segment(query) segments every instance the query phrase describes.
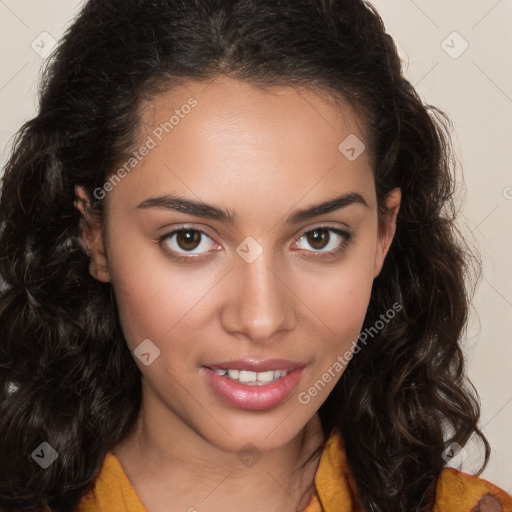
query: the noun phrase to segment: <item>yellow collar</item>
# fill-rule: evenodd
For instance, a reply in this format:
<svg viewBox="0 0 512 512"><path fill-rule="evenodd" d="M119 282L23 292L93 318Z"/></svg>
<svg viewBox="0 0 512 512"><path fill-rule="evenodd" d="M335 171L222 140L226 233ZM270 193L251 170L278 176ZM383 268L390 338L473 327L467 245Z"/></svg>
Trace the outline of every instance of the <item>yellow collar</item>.
<svg viewBox="0 0 512 512"><path fill-rule="evenodd" d="M322 453L315 477L315 485L316 495L313 495L304 512L352 512L354 489L345 456L343 443L338 433L334 429L327 440ZM123 511L136 512L148 512L133 488L119 460L113 453L109 452L106 456L98 476L91 491L83 497L78 506L77 512L119 512Z"/></svg>
<svg viewBox="0 0 512 512"><path fill-rule="evenodd" d="M334 428L326 441L315 477L315 486L317 496L313 496L310 503L304 512L322 512L326 511L347 512L351 512L357 509L357 494L355 482L351 473L349 467L345 454L344 444L338 432Z"/></svg>
<svg viewBox="0 0 512 512"><path fill-rule="evenodd" d="M357 496L357 489L347 461L343 441L337 431L333 429L325 443L314 479L316 495L313 495L304 512L355 512L361 509ZM512 496L502 489L483 479L451 468L445 468L438 479L436 503L432 512L472 512L476 510L486 510L488 500L496 500L501 506L503 511L512 511ZM128 479L118 458L110 451L106 456L98 476L92 488L82 499L75 512L147 512Z"/></svg>

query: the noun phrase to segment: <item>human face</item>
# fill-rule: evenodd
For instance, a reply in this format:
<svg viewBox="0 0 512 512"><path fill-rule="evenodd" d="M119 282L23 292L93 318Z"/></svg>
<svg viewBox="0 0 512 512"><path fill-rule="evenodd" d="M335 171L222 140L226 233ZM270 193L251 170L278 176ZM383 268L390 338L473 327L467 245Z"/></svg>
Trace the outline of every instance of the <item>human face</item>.
<svg viewBox="0 0 512 512"><path fill-rule="evenodd" d="M366 140L355 112L311 90L283 87L261 90L224 76L209 84L190 82L152 99L145 107L137 147L150 147L108 193L104 231L96 239L103 247L90 254L105 254L108 259L104 275L97 255L96 275L112 282L125 339L133 353L145 339L146 364L134 357L143 375L143 401L149 409L164 411L159 420L191 430L218 448L234 452L250 441L263 452L284 444L300 432L325 400L345 369L332 370L340 356L353 349L368 307L373 280L380 270L394 232L394 219L379 228L374 180L367 150L354 159L347 158L337 147L349 135ZM208 369L225 362L244 360L243 367L273 359L288 361L270 364L271 369L289 368L289 374L272 384L257 387L235 382ZM175 210L163 196L172 196L214 206L232 220ZM300 216L296 213L339 197L346 197L342 207ZM308 391L329 370L332 378L313 396ZM388 207L396 215L400 197L398 189L388 199ZM163 124L178 110L172 126Z"/></svg>

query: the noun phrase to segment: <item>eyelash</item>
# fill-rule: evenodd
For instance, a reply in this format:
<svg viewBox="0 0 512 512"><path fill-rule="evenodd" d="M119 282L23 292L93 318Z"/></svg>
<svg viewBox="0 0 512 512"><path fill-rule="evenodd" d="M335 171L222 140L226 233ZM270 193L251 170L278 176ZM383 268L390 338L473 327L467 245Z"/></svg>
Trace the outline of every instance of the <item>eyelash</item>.
<svg viewBox="0 0 512 512"><path fill-rule="evenodd" d="M353 235L351 232L341 229L338 227L327 225L320 225L311 229L305 230L298 238L299 242L304 236L317 230L326 230L334 233L340 236L344 239L340 246L329 251L305 251L313 253L312 258L327 258L344 252L353 240ZM163 247L165 241L180 232L195 232L205 236L211 239L211 237L204 231L198 228L184 226L180 226L174 230L164 235L158 239L159 245ZM166 248L162 248L166 253L170 254L177 263L190 263L202 258L199 256L178 256L173 250Z"/></svg>

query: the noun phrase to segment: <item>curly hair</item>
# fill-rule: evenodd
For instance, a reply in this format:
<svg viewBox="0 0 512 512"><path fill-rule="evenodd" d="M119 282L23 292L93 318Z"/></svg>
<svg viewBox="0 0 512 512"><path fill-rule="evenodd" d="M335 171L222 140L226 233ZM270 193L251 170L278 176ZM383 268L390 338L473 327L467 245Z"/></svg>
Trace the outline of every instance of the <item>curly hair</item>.
<svg viewBox="0 0 512 512"><path fill-rule="evenodd" d="M381 221L387 213L384 202L390 189L401 187L402 199L394 238L380 275L375 279L364 326L372 326L393 302L402 305L392 322L387 323L353 359L318 412L325 434L335 428L344 440L347 456L364 510L376 512L432 511L437 480L445 464L442 453L451 441L463 446L474 433L485 445L485 460L479 473L487 466L491 447L478 426L480 413L478 393L466 377L461 345L473 292L469 278L480 275L481 263L477 252L467 245L456 225L454 159L449 134L451 122L441 110L424 104L409 81L403 75L397 49L374 7L362 0L88 0L50 59L41 83L39 112L19 130L2 181L0 212L0 506L6 510L70 512L93 483L106 453L124 438L134 424L141 406L141 374L124 340L111 285L94 279L89 272L89 259L80 238L81 216L74 204L76 184L86 187L98 217L104 216L104 201L94 195L122 158L134 149L143 101L186 80L206 81L222 73L257 86L285 85L317 88L348 101L358 113L367 133ZM35 448L47 440L60 456L44 471L30 457Z"/></svg>

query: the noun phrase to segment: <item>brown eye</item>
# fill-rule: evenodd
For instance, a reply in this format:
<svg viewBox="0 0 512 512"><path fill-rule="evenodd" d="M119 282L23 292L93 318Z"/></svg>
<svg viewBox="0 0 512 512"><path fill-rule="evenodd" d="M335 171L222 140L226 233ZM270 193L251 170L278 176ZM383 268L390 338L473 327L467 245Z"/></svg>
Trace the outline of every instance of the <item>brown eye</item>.
<svg viewBox="0 0 512 512"><path fill-rule="evenodd" d="M306 237L308 242L314 249L319 250L324 248L330 239L329 230L323 228L319 228L321 229L316 229L307 233Z"/></svg>
<svg viewBox="0 0 512 512"><path fill-rule="evenodd" d="M194 259L212 251L212 249L215 244L208 234L200 229L190 228L179 228L163 236L160 240L160 244L166 252L175 257L189 257Z"/></svg>
<svg viewBox="0 0 512 512"><path fill-rule="evenodd" d="M202 238L202 234L197 231L193 230L180 230L177 234L176 238L176 242L181 249L188 251L195 249Z"/></svg>
<svg viewBox="0 0 512 512"><path fill-rule="evenodd" d="M298 243L304 241L311 249L305 248L306 252L318 253L318 255L330 255L342 251L350 243L352 236L349 232L332 226L320 226L306 232L299 239Z"/></svg>

